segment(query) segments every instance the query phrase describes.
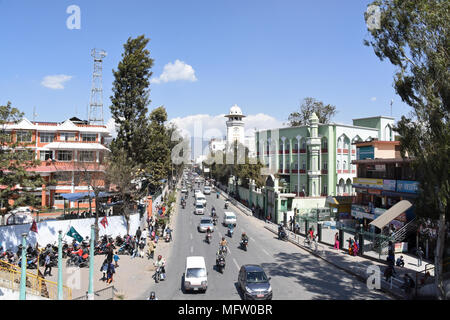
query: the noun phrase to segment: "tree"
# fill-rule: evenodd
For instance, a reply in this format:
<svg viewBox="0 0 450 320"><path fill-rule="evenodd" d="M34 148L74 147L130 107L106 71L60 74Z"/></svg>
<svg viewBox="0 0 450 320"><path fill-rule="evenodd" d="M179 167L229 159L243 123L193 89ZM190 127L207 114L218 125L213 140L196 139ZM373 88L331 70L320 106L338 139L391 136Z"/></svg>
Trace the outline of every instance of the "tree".
<svg viewBox="0 0 450 320"><path fill-rule="evenodd" d="M41 187L44 183L43 179L39 174L29 171L34 167L40 164L40 161L35 159L35 153L31 150L25 148L31 143L23 142L18 142L6 128L8 124L18 123L22 118L24 114L17 109L11 106L11 102L7 102L6 106L0 106L0 165L0 186L2 186L0 191L2 224L5 223L4 218L6 213L13 208L26 205L36 207L41 206L37 198L33 193L35 189ZM30 136L32 132L27 132ZM13 200L13 204L10 204L11 200Z"/></svg>
<svg viewBox="0 0 450 320"><path fill-rule="evenodd" d="M316 113L319 119L319 123L329 123L331 119L336 113L336 106L328 104L326 105L322 102L310 97L306 97L303 101L300 106L300 110L295 112L291 113L288 118L288 122L289 126L297 126L306 125L309 123L309 119L312 113Z"/></svg>
<svg viewBox="0 0 450 320"><path fill-rule="evenodd" d="M445 299L445 290L443 284L443 257L446 233L445 229L446 221L449 217L448 201L450 194L449 171L450 154L449 150L450 134L449 118L450 104L450 64L449 60L450 2L438 0L421 0L411 1L389 0L378 0L371 4L379 8L379 28L370 28L370 39L364 41L364 45L371 46L380 60L388 59L397 69L394 79L394 88L403 101L413 108L412 114L401 118L394 130L400 134L402 157L407 152L413 159L413 166L420 174L418 179L420 185L419 196L416 202L416 211L418 216L438 220L438 236L435 254L435 275L436 294L439 299ZM365 13L365 19L371 18L370 13Z"/></svg>
<svg viewBox="0 0 450 320"><path fill-rule="evenodd" d="M118 65L118 70L113 72L115 79L113 85L113 96L111 96L112 105L110 107L113 119L118 127L117 137L111 142L111 150L114 155L115 150L126 151L128 159L131 159L143 169L148 161L150 153L150 143L147 143L150 133L149 120L147 116L148 110L147 106L150 104L149 93L150 78L152 74L150 70L153 65L153 59L149 58L150 52L145 48L149 41L142 35L134 39L129 38L124 47L124 52L121 60Z"/></svg>

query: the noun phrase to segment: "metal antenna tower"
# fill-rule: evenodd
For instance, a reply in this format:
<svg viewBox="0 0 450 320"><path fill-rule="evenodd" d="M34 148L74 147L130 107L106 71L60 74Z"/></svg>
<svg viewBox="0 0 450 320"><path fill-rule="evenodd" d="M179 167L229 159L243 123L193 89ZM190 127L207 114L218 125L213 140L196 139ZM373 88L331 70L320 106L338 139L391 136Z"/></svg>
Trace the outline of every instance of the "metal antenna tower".
<svg viewBox="0 0 450 320"><path fill-rule="evenodd" d="M89 124L98 125L104 125L103 112L103 101L102 78L102 65L103 59L107 54L104 50L92 49L91 55L94 59L94 67L92 85L90 100L89 110L88 115L88 120Z"/></svg>

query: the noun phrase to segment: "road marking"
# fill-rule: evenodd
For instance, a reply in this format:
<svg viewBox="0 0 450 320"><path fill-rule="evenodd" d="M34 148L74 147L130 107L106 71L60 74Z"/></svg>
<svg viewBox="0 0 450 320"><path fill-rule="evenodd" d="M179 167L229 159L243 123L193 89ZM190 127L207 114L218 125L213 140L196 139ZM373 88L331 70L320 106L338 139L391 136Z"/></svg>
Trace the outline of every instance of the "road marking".
<svg viewBox="0 0 450 320"><path fill-rule="evenodd" d="M222 237L222 233L219 231L218 230L220 237Z"/></svg>
<svg viewBox="0 0 450 320"><path fill-rule="evenodd" d="M261 250L269 256L271 255L264 249Z"/></svg>
<svg viewBox="0 0 450 320"><path fill-rule="evenodd" d="M193 253L193 246L190 247L190 252Z"/></svg>
<svg viewBox="0 0 450 320"><path fill-rule="evenodd" d="M240 269L238 264L235 258L233 258L233 262L234 262L238 270Z"/></svg>
<svg viewBox="0 0 450 320"><path fill-rule="evenodd" d="M249 239L255 242L255 240L253 238L249 236Z"/></svg>
<svg viewBox="0 0 450 320"><path fill-rule="evenodd" d="M192 240L193 239L192 232L190 235L190 239Z"/></svg>

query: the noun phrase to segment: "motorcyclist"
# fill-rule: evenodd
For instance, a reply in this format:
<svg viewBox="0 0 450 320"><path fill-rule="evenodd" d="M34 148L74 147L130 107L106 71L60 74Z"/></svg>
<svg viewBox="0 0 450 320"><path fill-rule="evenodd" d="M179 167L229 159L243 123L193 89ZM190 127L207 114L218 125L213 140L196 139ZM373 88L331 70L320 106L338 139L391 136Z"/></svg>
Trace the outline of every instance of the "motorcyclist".
<svg viewBox="0 0 450 320"><path fill-rule="evenodd" d="M225 209L229 208L228 207L228 199L226 199L224 205Z"/></svg>
<svg viewBox="0 0 450 320"><path fill-rule="evenodd" d="M211 208L211 216L214 217L216 216L216 210L214 206Z"/></svg>
<svg viewBox="0 0 450 320"><path fill-rule="evenodd" d="M165 263L166 265L165 258L164 260L160 254L157 259L157 261L155 261L154 266L158 268L159 266L162 274L163 272L165 275Z"/></svg>
<svg viewBox="0 0 450 320"><path fill-rule="evenodd" d="M220 258L221 258L225 259L225 255L222 249L220 247L219 249L216 253L216 266L218 263Z"/></svg>
<svg viewBox="0 0 450 320"><path fill-rule="evenodd" d="M209 226L206 231L206 238L208 242L208 238L212 237L211 236L211 230Z"/></svg>
<svg viewBox="0 0 450 320"><path fill-rule="evenodd" d="M282 224L280 223L278 227L278 234L279 238L283 237L287 234L286 233Z"/></svg>
<svg viewBox="0 0 450 320"><path fill-rule="evenodd" d="M244 231L241 236L241 240L242 242L247 241L248 243L248 237Z"/></svg>
<svg viewBox="0 0 450 320"><path fill-rule="evenodd" d="M158 300L158 298L156 296L154 291L153 290L150 294L149 298L146 300Z"/></svg>
<svg viewBox="0 0 450 320"><path fill-rule="evenodd" d="M228 232L230 235L231 236L232 235L234 230L234 226L232 224L228 224Z"/></svg>
<svg viewBox="0 0 450 320"><path fill-rule="evenodd" d="M222 239L219 244L220 248L221 251L222 249L225 250L227 249L227 242L225 238L226 237L222 237Z"/></svg>

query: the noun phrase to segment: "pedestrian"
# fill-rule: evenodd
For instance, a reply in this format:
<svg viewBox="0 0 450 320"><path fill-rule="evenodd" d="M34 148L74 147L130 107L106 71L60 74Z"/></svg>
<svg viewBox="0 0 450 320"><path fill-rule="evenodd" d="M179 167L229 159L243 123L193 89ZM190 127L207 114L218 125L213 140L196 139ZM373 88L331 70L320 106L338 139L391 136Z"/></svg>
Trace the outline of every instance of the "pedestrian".
<svg viewBox="0 0 450 320"><path fill-rule="evenodd" d="M103 262L101 267L100 270L102 273L102 279L100 280L105 281L106 281L107 277L106 279L106 275L108 268L108 262L106 258Z"/></svg>
<svg viewBox="0 0 450 320"><path fill-rule="evenodd" d="M112 263L108 263L107 272L107 283L110 284L113 280L113 276L115 273L115 269L113 264Z"/></svg>
<svg viewBox="0 0 450 320"><path fill-rule="evenodd" d="M293 228L293 221L291 216L289 219L290 231L294 231Z"/></svg>
<svg viewBox="0 0 450 320"><path fill-rule="evenodd" d="M145 244L145 240L143 237L139 243L138 248L138 256L142 258L144 258L144 250L146 243Z"/></svg>
<svg viewBox="0 0 450 320"><path fill-rule="evenodd" d="M150 239L147 240L148 249L147 254L148 252L148 259L153 259L154 255L155 247L155 242Z"/></svg>
<svg viewBox="0 0 450 320"><path fill-rule="evenodd" d="M334 249L340 250L339 249L339 234L340 233L336 232L335 237L335 242Z"/></svg>
<svg viewBox="0 0 450 320"><path fill-rule="evenodd" d="M384 274L385 278L386 281L388 282L394 274L396 274L395 270L393 266L394 265L388 265L388 266L385 270Z"/></svg>
<svg viewBox="0 0 450 320"><path fill-rule="evenodd" d="M52 268L50 256L50 252L48 252L45 258L45 263L44 278L47 274L47 270L49 270L48 272L49 276L52 276L51 271Z"/></svg>
<svg viewBox="0 0 450 320"><path fill-rule="evenodd" d="M120 260L119 255L118 257L117 251L116 251L113 257L113 259L115 263L115 264L116 269L119 265L118 264L118 260Z"/></svg>
<svg viewBox="0 0 450 320"><path fill-rule="evenodd" d="M418 262L418 266L419 268L422 264L422 260L424 252L423 251L420 246L417 251L418 260L417 264Z"/></svg>
<svg viewBox="0 0 450 320"><path fill-rule="evenodd" d="M357 241L355 240L353 243L353 255L356 256L358 255L359 249L359 245Z"/></svg>
<svg viewBox="0 0 450 320"><path fill-rule="evenodd" d="M106 259L108 263L112 263L113 259L113 249L110 247L107 251L107 257Z"/></svg>
<svg viewBox="0 0 450 320"><path fill-rule="evenodd" d="M144 239L144 241L145 239L144 244L146 240L148 236L148 232L146 228L144 228L142 232L141 239Z"/></svg>
<svg viewBox="0 0 450 320"><path fill-rule="evenodd" d="M348 240L349 245L348 246L348 251L349 255L353 255L353 240L354 239L350 238Z"/></svg>
<svg viewBox="0 0 450 320"><path fill-rule="evenodd" d="M395 247L392 241L389 241L388 244L388 257L387 259L390 264L395 264L395 251L394 249Z"/></svg>
<svg viewBox="0 0 450 320"><path fill-rule="evenodd" d="M140 228L140 226L139 226L136 232L136 236L135 234L136 239L136 243L138 244L141 237L142 232Z"/></svg>

